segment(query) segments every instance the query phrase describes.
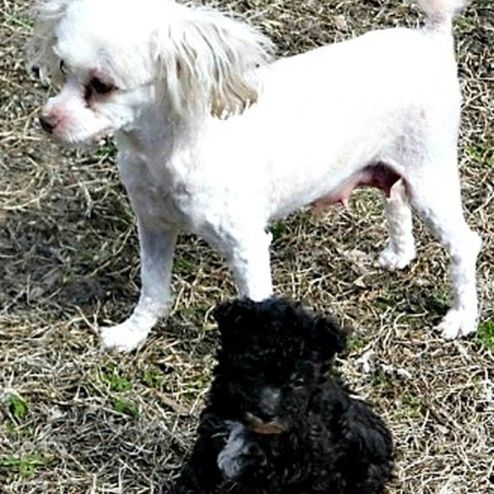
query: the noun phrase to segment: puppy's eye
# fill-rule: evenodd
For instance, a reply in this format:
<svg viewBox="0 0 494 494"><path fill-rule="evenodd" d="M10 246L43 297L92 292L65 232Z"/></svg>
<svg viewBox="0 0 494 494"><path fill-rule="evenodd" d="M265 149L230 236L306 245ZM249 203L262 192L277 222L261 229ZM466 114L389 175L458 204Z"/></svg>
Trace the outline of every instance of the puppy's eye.
<svg viewBox="0 0 494 494"><path fill-rule="evenodd" d="M107 94L116 89L114 85L101 81L99 78L95 77L90 80L89 84L92 89L98 94Z"/></svg>
<svg viewBox="0 0 494 494"><path fill-rule="evenodd" d="M64 61L65 60L60 60L59 66L60 72L64 75L66 75L67 70L66 65Z"/></svg>
<svg viewBox="0 0 494 494"><path fill-rule="evenodd" d="M291 376L291 381L293 385L297 387L306 385L305 384L305 377L299 374L295 374Z"/></svg>

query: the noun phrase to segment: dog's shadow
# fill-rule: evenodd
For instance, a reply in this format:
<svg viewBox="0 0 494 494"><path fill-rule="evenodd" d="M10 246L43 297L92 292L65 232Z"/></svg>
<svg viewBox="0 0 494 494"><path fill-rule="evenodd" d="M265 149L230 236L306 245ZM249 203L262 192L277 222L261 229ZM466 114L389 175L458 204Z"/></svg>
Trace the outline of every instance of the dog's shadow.
<svg viewBox="0 0 494 494"><path fill-rule="evenodd" d="M83 314L90 323L104 324L121 322L129 315L137 302L140 288L139 264L139 248L135 220L124 189L120 182L115 166L112 161L99 179L101 186L86 186L81 182L92 180L92 171L64 171L58 187L45 197L38 208L11 209L0 220L0 252L3 273L0 277L0 313L30 318L30 313L43 314L47 320ZM194 312L212 308L202 298L214 289L213 301L219 301L224 295L231 297L234 293L232 277L225 262L203 241L192 235L179 235L173 270L173 287L181 301L177 324L189 317L196 319ZM96 166L95 162L83 159L81 165ZM197 286L208 285L201 295ZM193 308L188 302L189 297L196 299Z"/></svg>
<svg viewBox="0 0 494 494"><path fill-rule="evenodd" d="M107 222L89 218L69 205L70 198L51 201L42 211L30 210L9 212L0 231L0 248L3 260L3 275L0 279L0 310L5 313L24 312L32 308L55 311L63 307L85 307L106 301L110 297L128 297L132 295L128 282L117 282L137 268L138 253L132 225L127 221L112 225L113 232L108 231ZM113 234L124 243L118 247L123 255L117 255L115 242L110 241ZM56 211L53 215L46 211ZM133 248L134 254L129 254Z"/></svg>

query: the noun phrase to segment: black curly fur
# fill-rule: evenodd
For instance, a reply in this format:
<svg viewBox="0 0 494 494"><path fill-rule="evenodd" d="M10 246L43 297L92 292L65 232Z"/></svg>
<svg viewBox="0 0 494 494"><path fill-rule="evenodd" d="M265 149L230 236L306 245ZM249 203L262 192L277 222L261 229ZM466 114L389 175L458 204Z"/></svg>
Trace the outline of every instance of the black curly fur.
<svg viewBox="0 0 494 494"><path fill-rule="evenodd" d="M392 438L383 421L373 413L365 403L352 397L328 371L333 355L345 347L345 335L332 319L310 313L297 304L281 299L273 298L259 303L243 299L221 305L214 311L220 332L221 342L208 404L201 416L197 442L176 483L169 492L175 494L222 493L245 494L378 494L392 473Z"/></svg>

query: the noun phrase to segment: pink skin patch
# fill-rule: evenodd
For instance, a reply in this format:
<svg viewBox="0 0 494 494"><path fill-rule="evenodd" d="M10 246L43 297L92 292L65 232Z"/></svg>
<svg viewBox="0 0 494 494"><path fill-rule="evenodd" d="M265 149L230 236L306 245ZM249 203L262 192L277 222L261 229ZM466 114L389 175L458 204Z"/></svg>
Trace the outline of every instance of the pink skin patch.
<svg viewBox="0 0 494 494"><path fill-rule="evenodd" d="M351 195L354 189L360 187L373 187L382 190L387 197L389 197L391 189L396 182L402 177L384 164L378 164L376 165L370 165L348 178L339 188L331 193L316 200L310 205L317 211L334 204L341 204L347 207Z"/></svg>

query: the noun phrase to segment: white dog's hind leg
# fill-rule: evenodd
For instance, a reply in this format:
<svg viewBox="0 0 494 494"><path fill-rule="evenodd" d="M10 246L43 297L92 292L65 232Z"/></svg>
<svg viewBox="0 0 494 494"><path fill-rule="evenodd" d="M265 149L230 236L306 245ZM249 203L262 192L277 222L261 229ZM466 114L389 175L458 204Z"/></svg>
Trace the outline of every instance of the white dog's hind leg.
<svg viewBox="0 0 494 494"><path fill-rule="evenodd" d="M420 173L420 178L416 180L410 178L412 203L439 239L451 258L451 275L453 287L453 305L441 322L438 327L445 339L453 339L474 332L476 328L478 313L478 306L476 286L476 261L481 245L481 238L468 227L463 215L459 179L456 167L438 167L433 163L429 163Z"/></svg>
<svg viewBox="0 0 494 494"><path fill-rule="evenodd" d="M410 205L408 200L407 193L403 180L400 180L393 185L390 191L390 196L385 201L385 208L388 222L389 236L389 240L387 246L381 253L379 257L379 264L384 268L389 270L404 269L416 256L415 244L413 235L412 214Z"/></svg>
<svg viewBox="0 0 494 494"><path fill-rule="evenodd" d="M115 348L121 351L130 351L141 345L145 340L150 331L160 318L168 312L172 299L170 291L171 273L173 257L177 234L176 230L160 231L147 227L140 223L139 228L141 267L141 278L142 286L139 301L131 316L121 324L101 329L101 335L104 347Z"/></svg>

